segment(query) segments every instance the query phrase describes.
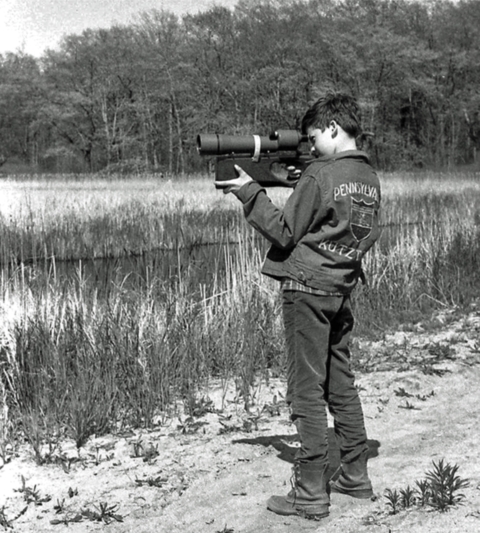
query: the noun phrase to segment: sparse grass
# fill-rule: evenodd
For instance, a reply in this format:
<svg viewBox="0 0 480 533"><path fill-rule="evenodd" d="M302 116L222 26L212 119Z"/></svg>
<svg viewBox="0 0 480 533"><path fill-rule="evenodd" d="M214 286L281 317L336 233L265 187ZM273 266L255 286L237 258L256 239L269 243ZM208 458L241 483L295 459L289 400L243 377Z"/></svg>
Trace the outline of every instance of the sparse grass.
<svg viewBox="0 0 480 533"><path fill-rule="evenodd" d="M27 505L32 503L36 506L40 506L50 501L52 497L48 495L42 496L39 490L35 484L34 488L27 486L25 478L22 475L22 487L16 491L23 494L23 498Z"/></svg>
<svg viewBox="0 0 480 533"><path fill-rule="evenodd" d="M40 463L49 455L58 435L70 435L81 448L92 434L100 434L126 425L149 427L165 415L175 399L182 399L188 416L195 416L201 402L200 389L213 375L226 383L235 378L245 409L249 410L253 400L253 382L259 373L266 377L282 373L284 364L281 316L277 284L259 274L267 244L245 223L238 200L215 190L210 179L202 178L161 181L156 178L126 180L54 178L4 180L0 222L1 303L0 364L3 404L0 431L0 451L12 433L22 429ZM464 306L479 295L480 279L480 177L474 175L383 175L383 236L364 264L370 286L357 289L353 300L358 312L357 332L363 334L393 324L427 317L433 310L452 305ZM268 191L278 205L283 203L290 191L279 189ZM451 357L451 349L434 346L436 358ZM187 423L186 430L192 431L197 427Z"/></svg>

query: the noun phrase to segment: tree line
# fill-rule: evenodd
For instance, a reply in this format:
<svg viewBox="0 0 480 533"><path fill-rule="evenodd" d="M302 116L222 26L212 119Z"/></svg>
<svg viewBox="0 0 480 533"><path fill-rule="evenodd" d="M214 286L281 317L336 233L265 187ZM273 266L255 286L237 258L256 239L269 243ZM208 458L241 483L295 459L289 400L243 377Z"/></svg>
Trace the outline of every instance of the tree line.
<svg viewBox="0 0 480 533"><path fill-rule="evenodd" d="M379 169L448 167L475 162L480 144L480 2L474 0L240 0L233 11L216 5L204 12L179 18L167 10L142 12L132 24L92 30L64 37L56 50L48 50L38 59L20 52L0 55L0 162L50 172L142 171L180 173L202 170L206 164L196 153L196 135L201 132L264 135L275 129L295 128L308 106L327 90L345 90L357 97L362 105L364 129L375 133L366 146Z"/></svg>

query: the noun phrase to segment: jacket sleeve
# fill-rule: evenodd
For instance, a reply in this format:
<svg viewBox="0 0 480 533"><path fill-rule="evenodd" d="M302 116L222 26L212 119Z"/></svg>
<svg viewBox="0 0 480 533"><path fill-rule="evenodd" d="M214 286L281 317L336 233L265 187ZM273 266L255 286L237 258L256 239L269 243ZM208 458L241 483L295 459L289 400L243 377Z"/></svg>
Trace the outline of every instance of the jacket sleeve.
<svg viewBox="0 0 480 533"><path fill-rule="evenodd" d="M287 201L283 210L274 205L266 193L265 189L255 182L250 182L242 187L236 194L243 204L244 212L247 221L270 242L279 248L286 250L292 249L308 231L313 222L318 217L318 212L321 207L321 197L320 190L314 178L307 176L302 176L293 192Z"/></svg>

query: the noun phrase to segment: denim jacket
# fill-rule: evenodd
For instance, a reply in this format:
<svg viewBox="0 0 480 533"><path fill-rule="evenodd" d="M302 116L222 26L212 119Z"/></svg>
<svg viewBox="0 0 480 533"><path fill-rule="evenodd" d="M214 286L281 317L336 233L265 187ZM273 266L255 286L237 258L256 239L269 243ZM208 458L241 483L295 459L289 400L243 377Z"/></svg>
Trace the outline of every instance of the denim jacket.
<svg viewBox="0 0 480 533"><path fill-rule="evenodd" d="M243 204L246 220L272 244L262 269L262 273L279 280L286 278L297 281L309 287L339 294L349 294L355 286L361 274L361 260L380 235L378 220L380 204L380 182L364 152L352 150L314 160L303 173L282 211L273 204L262 187L257 182L248 182L236 194Z"/></svg>

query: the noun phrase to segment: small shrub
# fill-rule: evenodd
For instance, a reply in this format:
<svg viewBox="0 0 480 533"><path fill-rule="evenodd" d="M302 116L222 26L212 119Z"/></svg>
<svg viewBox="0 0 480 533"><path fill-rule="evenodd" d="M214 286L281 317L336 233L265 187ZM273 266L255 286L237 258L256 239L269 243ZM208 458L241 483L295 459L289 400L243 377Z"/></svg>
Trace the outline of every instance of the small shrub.
<svg viewBox="0 0 480 533"><path fill-rule="evenodd" d="M416 502L418 506L422 507L426 506L430 502L431 496L431 490L430 485L428 481L424 479L415 481L417 495Z"/></svg>
<svg viewBox="0 0 480 533"><path fill-rule="evenodd" d="M447 463L442 459L437 463L433 462L433 470L426 472L426 478L429 484L431 495L429 504L441 512L445 512L452 506L459 504L465 499L465 495L458 491L469 486L468 480L461 478L457 473L460 466Z"/></svg>
<svg viewBox="0 0 480 533"><path fill-rule="evenodd" d="M469 486L469 481L461 478L458 474L459 465L450 465L442 459L437 463L433 460L433 469L426 472L426 478L415 481L416 488L407 487L398 491L387 488L385 492L385 497L387 501L387 506L390 507L390 514L397 514L400 509L406 509L416 505L419 507L424 507L428 505L441 512L445 512L451 507L461 503L465 499L465 495L458 491Z"/></svg>
<svg viewBox="0 0 480 533"><path fill-rule="evenodd" d="M387 488L385 492L385 497L387 500L387 504L390 508L391 509L390 513L395 515L399 512L401 505L401 496L397 490L396 489L392 491L391 489Z"/></svg>
<svg viewBox="0 0 480 533"><path fill-rule="evenodd" d="M414 505L416 501L415 495L415 491L408 485L405 489L401 489L400 492L400 496L401 506L406 509Z"/></svg>

